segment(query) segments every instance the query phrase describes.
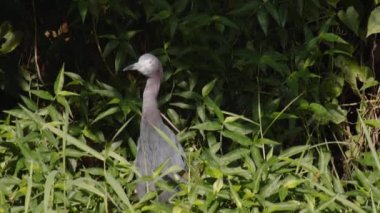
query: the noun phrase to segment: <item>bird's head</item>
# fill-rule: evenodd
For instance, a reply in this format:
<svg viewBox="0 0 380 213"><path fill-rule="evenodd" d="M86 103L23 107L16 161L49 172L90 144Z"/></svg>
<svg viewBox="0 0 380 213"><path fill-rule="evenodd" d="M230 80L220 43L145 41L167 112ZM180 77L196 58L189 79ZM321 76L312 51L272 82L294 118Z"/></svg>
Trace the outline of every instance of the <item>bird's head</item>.
<svg viewBox="0 0 380 213"><path fill-rule="evenodd" d="M153 55L149 53L147 53L142 55L141 55L136 63L130 65L124 68L123 71L133 70L137 70L138 71L144 75L149 78L150 77L156 76L158 74L161 78L162 74L162 67L161 63L158 58Z"/></svg>

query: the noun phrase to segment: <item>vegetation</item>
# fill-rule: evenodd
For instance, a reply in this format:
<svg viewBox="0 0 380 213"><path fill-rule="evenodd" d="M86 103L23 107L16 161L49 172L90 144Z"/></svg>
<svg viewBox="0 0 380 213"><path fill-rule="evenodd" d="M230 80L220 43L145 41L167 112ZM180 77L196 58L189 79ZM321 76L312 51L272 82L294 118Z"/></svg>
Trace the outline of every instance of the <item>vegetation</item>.
<svg viewBox="0 0 380 213"><path fill-rule="evenodd" d="M380 161L379 142L380 90L378 84L379 53L376 34L380 32L380 12L379 1L341 0L282 0L219 1L163 0L127 1L115 0L33 1L7 0L1 3L0 16L0 110L0 212L141 212L145 211L204 212L380 212ZM168 205L156 202L156 192L149 193L139 201L134 192L136 182L149 179L155 180L159 188L166 189L173 187L160 180L162 173L158 168L153 177L137 177L133 163L139 131L141 96L145 80L132 73L122 73L121 69L146 52L152 52L162 60L165 76L160 95L161 110L178 134L178 138L185 148L189 169L186 175L188 182L179 184L179 190Z"/></svg>

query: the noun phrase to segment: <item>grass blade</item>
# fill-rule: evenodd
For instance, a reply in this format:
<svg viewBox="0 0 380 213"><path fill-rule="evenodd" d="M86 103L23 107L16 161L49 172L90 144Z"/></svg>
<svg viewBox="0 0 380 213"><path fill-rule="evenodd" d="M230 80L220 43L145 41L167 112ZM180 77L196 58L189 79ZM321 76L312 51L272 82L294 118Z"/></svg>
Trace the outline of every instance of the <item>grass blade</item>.
<svg viewBox="0 0 380 213"><path fill-rule="evenodd" d="M123 189L121 185L112 175L107 172L105 172L105 177L107 182L112 188L116 193L122 202L128 207L131 212L134 212L134 210L131 204L127 195Z"/></svg>
<svg viewBox="0 0 380 213"><path fill-rule="evenodd" d="M52 193L52 189L54 189L54 180L57 173L57 172L58 171L54 170L50 172L47 177L46 180L44 187L44 211L46 212L50 212L50 205L49 205L53 198Z"/></svg>

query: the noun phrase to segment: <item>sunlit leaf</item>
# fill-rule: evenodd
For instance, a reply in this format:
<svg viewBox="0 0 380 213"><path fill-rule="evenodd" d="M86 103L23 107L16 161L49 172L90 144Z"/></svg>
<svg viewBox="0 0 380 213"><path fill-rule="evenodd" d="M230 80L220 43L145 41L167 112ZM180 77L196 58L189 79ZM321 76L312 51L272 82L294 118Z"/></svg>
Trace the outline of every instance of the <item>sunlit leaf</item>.
<svg viewBox="0 0 380 213"><path fill-rule="evenodd" d="M52 208L53 207L52 202L54 198L52 195L54 195L54 179L56 175L58 172L55 170L54 170L50 172L47 177L46 180L44 187L44 210L45 212L49 212Z"/></svg>
<svg viewBox="0 0 380 213"><path fill-rule="evenodd" d="M339 36L335 34L331 33L321 33L320 35L319 33L319 38L322 40L330 42L335 42L344 44L348 44L347 41L346 41Z"/></svg>
<svg viewBox="0 0 380 213"><path fill-rule="evenodd" d="M64 83L64 69L65 71L64 66L65 68L64 64L63 64L54 83L54 91L55 95L59 94L62 90Z"/></svg>
<svg viewBox="0 0 380 213"><path fill-rule="evenodd" d="M30 92L35 95L39 97L40 98L51 101L55 99L54 98L50 93L50 92L42 90L31 90Z"/></svg>
<svg viewBox="0 0 380 213"><path fill-rule="evenodd" d="M237 207L237 208L241 208L242 207L242 203L240 198L239 196L233 187L229 179L228 181L230 190L232 198L235 203Z"/></svg>
<svg viewBox="0 0 380 213"><path fill-rule="evenodd" d="M9 22L3 22L0 26L0 35L2 35L2 40L0 43L0 55L3 54L5 54L11 52L20 44L22 37L22 36L21 32L17 31L13 31L12 27Z"/></svg>
<svg viewBox="0 0 380 213"><path fill-rule="evenodd" d="M370 15L368 20L367 31L367 37L373 34L379 33L380 31L380 6L379 6L372 10L372 11Z"/></svg>
<svg viewBox="0 0 380 213"><path fill-rule="evenodd" d="M195 125L190 128L195 129L202 130L213 131L220 130L222 126L219 122L214 122L208 121L210 122L206 122Z"/></svg>
<svg viewBox="0 0 380 213"><path fill-rule="evenodd" d="M213 80L207 84L202 88L202 96L204 96L204 97L209 95L209 94L213 89L215 85L217 79L215 79Z"/></svg>
<svg viewBox="0 0 380 213"><path fill-rule="evenodd" d="M107 182L112 188L116 193L121 201L126 205L131 212L134 212L134 210L130 202L128 197L125 193L121 185L112 175L107 172L105 172L105 177Z"/></svg>
<svg viewBox="0 0 380 213"><path fill-rule="evenodd" d="M222 132L223 136L224 136L231 139L234 142L236 142L244 146L248 146L252 145L252 140L247 137L236 132L228 131L230 130L226 130Z"/></svg>
<svg viewBox="0 0 380 213"><path fill-rule="evenodd" d="M223 179L221 178L219 178L214 182L213 187L213 193L216 194L221 190L224 184L223 183Z"/></svg>

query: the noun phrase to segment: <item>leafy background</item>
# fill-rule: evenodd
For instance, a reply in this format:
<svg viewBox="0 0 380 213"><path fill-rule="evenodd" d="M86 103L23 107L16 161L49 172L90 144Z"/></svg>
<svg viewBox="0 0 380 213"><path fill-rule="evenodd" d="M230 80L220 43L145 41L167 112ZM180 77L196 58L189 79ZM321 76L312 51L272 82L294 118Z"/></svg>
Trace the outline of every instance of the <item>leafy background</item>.
<svg viewBox="0 0 380 213"><path fill-rule="evenodd" d="M1 3L0 22L0 97L0 207L0 212L99 212L127 211L218 212L240 211L245 212L312 212L321 211L378 212L380 208L379 114L378 63L377 34L380 30L378 1L340 0L227 1L155 0L130 1L111 0L35 1L7 0ZM134 192L136 182L151 179L162 189L172 188L160 180L161 170L157 170L152 177L138 177L133 166L139 129L141 94L145 79L137 75L121 72L122 68L137 59L139 55L150 51L160 58L164 66L165 76L160 95L160 107L168 123L176 132L179 140L185 148L188 165L188 184L180 184L180 189L169 205L157 203L155 191L148 194L139 201Z"/></svg>

